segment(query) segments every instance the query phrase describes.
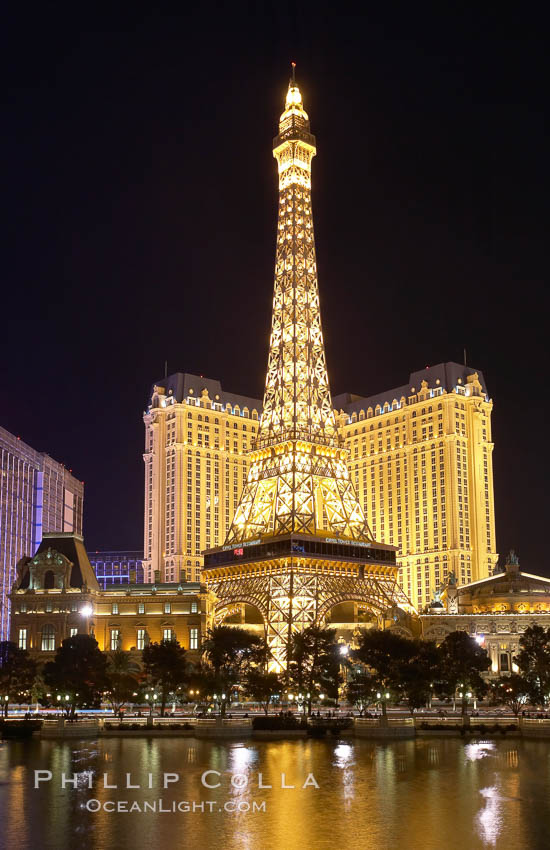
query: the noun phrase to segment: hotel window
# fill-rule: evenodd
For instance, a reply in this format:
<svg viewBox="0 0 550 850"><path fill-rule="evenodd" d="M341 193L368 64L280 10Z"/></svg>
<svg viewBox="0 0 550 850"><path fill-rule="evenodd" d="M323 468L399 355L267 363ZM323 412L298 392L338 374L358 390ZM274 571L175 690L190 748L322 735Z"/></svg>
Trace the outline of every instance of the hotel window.
<svg viewBox="0 0 550 850"><path fill-rule="evenodd" d="M173 641L175 638L173 631L171 628L166 628L164 629L163 630L163 641Z"/></svg>
<svg viewBox="0 0 550 850"><path fill-rule="evenodd" d="M198 649L198 628L190 628L189 632L190 638L189 643L189 647L192 651Z"/></svg>
<svg viewBox="0 0 550 850"><path fill-rule="evenodd" d="M122 647L119 646L121 640L120 635L120 629L112 629L111 632L110 647L111 651L115 651Z"/></svg>
<svg viewBox="0 0 550 850"><path fill-rule="evenodd" d="M143 650L145 646L145 630L144 628L141 628L137 629L137 649L139 650Z"/></svg>
<svg viewBox="0 0 550 850"><path fill-rule="evenodd" d="M144 602L138 602L138 614L144 614L145 612L145 606Z"/></svg>
<svg viewBox="0 0 550 850"><path fill-rule="evenodd" d="M111 613L115 615L118 615L119 613L119 608L118 603L112 603L111 609Z"/></svg>
<svg viewBox="0 0 550 850"><path fill-rule="evenodd" d="M19 629L18 638L18 648L22 650L27 650L27 637L28 633L27 629Z"/></svg>
<svg viewBox="0 0 550 850"><path fill-rule="evenodd" d="M74 627L71 627L69 631L69 636L72 637L76 636L78 633L78 628Z"/></svg>
<svg viewBox="0 0 550 850"><path fill-rule="evenodd" d="M192 601L191 604L191 613L197 613L198 611L198 605L196 601Z"/></svg>
<svg viewBox="0 0 550 850"><path fill-rule="evenodd" d="M164 613L166 614L170 614L171 612L171 603L167 602L165 602L164 605Z"/></svg>
<svg viewBox="0 0 550 850"><path fill-rule="evenodd" d="M21 603L20 608L20 613L26 613L27 611L27 607L26 603Z"/></svg>
<svg viewBox="0 0 550 850"><path fill-rule="evenodd" d="M509 667L509 655L506 653L501 653L500 656L500 671L503 672L509 672L510 668Z"/></svg>
<svg viewBox="0 0 550 850"><path fill-rule="evenodd" d="M42 628L41 651L55 651L55 634L53 625L48 624Z"/></svg>

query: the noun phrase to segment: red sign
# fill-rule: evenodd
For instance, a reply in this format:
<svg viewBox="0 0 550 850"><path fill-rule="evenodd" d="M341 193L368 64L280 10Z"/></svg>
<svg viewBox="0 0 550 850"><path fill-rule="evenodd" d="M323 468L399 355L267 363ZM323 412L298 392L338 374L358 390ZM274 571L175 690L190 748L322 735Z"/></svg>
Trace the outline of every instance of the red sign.
<svg viewBox="0 0 550 850"><path fill-rule="evenodd" d="M237 548L233 550L233 554L237 556L242 556L244 553L244 549L242 548Z"/></svg>

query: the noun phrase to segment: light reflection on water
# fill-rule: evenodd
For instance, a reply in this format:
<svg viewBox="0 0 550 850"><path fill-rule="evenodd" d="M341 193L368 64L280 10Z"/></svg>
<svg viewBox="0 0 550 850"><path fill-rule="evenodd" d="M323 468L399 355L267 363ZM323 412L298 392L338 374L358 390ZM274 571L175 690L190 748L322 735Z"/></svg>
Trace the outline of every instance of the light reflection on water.
<svg viewBox="0 0 550 850"><path fill-rule="evenodd" d="M484 788L480 790L481 795L485 798L485 805L480 812L477 817L479 825L481 838L488 844L495 845L502 827L501 806L502 798L496 785L495 786Z"/></svg>
<svg viewBox="0 0 550 850"><path fill-rule="evenodd" d="M495 742L491 741L477 741L465 745L464 750L465 756L467 760L474 761L488 756L494 754L495 748Z"/></svg>
<svg viewBox="0 0 550 850"><path fill-rule="evenodd" d="M526 850L548 847L546 825L550 820L550 743L546 741L430 739L411 741L321 740L212 742L186 738L108 738L91 741L54 741L6 742L0 745L0 846L18 850L113 848L120 850L165 847L265 850L343 847L347 850L397 850L485 849ZM87 800L152 802L162 798L166 808L179 801L212 801L213 812L87 812ZM61 788L61 774L91 772L94 786L89 790L87 777L80 776L75 787ZM33 770L52 770L53 781L33 790ZM226 803L250 805L265 802L267 811L223 811ZM179 781L162 788L163 773L179 773ZM221 787L204 788L200 776L207 770L212 771L210 782ZM302 786L311 773L320 788ZM118 789L102 788L104 773L109 783ZM127 789L127 782L143 787Z"/></svg>

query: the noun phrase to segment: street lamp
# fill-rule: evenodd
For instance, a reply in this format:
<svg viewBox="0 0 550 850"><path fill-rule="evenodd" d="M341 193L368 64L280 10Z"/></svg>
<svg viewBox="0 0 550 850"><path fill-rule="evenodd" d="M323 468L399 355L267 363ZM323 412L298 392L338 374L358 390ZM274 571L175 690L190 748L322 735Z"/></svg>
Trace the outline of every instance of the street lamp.
<svg viewBox="0 0 550 850"><path fill-rule="evenodd" d="M339 651L342 656L347 656L349 653L349 647L345 644L344 644L340 646Z"/></svg>

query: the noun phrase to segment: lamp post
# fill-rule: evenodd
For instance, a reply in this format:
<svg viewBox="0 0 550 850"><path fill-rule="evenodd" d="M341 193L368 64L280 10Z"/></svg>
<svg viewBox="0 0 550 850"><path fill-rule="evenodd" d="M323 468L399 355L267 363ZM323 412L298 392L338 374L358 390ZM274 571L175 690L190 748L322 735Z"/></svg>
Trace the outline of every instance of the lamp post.
<svg viewBox="0 0 550 850"><path fill-rule="evenodd" d="M155 706L155 704L159 696L155 693L150 694L146 692L145 697L150 709L150 717L154 716L153 715L153 710Z"/></svg>
<svg viewBox="0 0 550 850"><path fill-rule="evenodd" d="M8 713L9 697L10 696L6 694L4 697L4 715L7 719Z"/></svg>

